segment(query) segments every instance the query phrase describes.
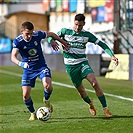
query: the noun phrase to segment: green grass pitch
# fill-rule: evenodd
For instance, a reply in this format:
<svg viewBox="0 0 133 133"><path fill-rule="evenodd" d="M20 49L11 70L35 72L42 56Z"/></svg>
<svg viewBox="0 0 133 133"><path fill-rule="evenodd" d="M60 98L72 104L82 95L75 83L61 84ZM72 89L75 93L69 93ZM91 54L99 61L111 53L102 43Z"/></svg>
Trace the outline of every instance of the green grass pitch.
<svg viewBox="0 0 133 133"><path fill-rule="evenodd" d="M74 88L69 78L65 72L52 71L53 82L53 86L54 90L50 100L54 108L54 112L53 112L51 117L48 121L44 122L38 120L30 122L28 119L30 115L27 109L23 103L22 96L21 83L21 79L22 69L19 67L9 67L3 66L5 67L0 67L0 133L133 133L133 83L130 81L118 80L110 79L106 79L103 77L96 77L101 85L106 96L107 102L110 109L113 115L112 119L105 118L101 105L96 96L93 89L87 81L83 81L87 91L90 97L93 98L94 104L98 114L94 117L90 115L87 104L81 99L78 93ZM31 94L32 98L34 102L35 109L37 109L41 106L43 106L43 87L41 82L37 79L35 88L32 89Z"/></svg>

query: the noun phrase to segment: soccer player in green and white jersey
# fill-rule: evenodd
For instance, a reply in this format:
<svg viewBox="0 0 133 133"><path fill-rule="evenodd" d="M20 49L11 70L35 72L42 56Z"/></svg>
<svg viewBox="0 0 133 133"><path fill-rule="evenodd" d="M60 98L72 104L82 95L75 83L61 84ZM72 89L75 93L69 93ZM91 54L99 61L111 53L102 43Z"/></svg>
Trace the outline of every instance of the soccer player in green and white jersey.
<svg viewBox="0 0 133 133"><path fill-rule="evenodd" d="M115 61L115 65L117 66L118 64L118 60L114 55L110 48L103 42L101 41L95 36L91 33L87 31L84 30L83 27L85 24L85 16L82 14L78 14L75 16L74 23L74 27L72 28L63 28L57 33L59 37L63 38L65 41L69 43L70 47L71 48L67 51L68 50L64 50L63 55L64 53L64 62L66 69L67 72L70 78L74 85L77 89L80 95L85 102L88 103L90 112L92 116L95 116L96 114L96 110L93 103L92 99L88 97L88 95L82 83L82 80L85 79L90 82L90 83L95 90L97 96L103 108L105 116L109 118L113 116L112 115L107 106L105 95L103 93L102 89L99 84L90 65L89 66L88 60L85 53L86 45L89 42L93 43L98 45L108 53L111 57L111 59ZM48 38L48 41L51 42L51 40L54 38Z"/></svg>

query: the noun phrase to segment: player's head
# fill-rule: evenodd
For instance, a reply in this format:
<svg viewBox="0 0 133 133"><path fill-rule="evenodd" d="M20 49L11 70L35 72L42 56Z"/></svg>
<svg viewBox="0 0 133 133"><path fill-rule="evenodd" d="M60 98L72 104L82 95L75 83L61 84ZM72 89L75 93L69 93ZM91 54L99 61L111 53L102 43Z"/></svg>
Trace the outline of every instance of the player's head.
<svg viewBox="0 0 133 133"><path fill-rule="evenodd" d="M74 28L75 32L79 33L83 28L83 27L85 24L85 18L84 14L78 14L75 16L74 23Z"/></svg>
<svg viewBox="0 0 133 133"><path fill-rule="evenodd" d="M33 32L34 28L33 24L31 22L25 21L27 22L22 23L21 30L22 35L23 33L23 38L27 41L29 41L32 37Z"/></svg>

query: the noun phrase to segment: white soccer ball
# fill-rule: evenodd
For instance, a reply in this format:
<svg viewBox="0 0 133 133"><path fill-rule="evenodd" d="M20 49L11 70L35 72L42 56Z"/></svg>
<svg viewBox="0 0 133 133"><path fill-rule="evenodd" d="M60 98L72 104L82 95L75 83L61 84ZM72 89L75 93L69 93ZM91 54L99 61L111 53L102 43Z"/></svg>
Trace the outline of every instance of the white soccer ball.
<svg viewBox="0 0 133 133"><path fill-rule="evenodd" d="M36 114L37 118L42 121L47 121L51 116L50 110L46 107L41 107L37 110Z"/></svg>

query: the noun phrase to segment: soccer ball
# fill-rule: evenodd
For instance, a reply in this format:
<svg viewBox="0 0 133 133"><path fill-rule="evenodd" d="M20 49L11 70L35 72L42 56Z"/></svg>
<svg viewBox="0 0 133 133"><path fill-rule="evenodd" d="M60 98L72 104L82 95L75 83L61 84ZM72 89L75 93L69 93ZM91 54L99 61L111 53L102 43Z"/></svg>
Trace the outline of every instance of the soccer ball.
<svg viewBox="0 0 133 133"><path fill-rule="evenodd" d="M51 116L50 110L46 107L41 107L37 110L36 114L37 118L38 119L42 121L47 121Z"/></svg>

